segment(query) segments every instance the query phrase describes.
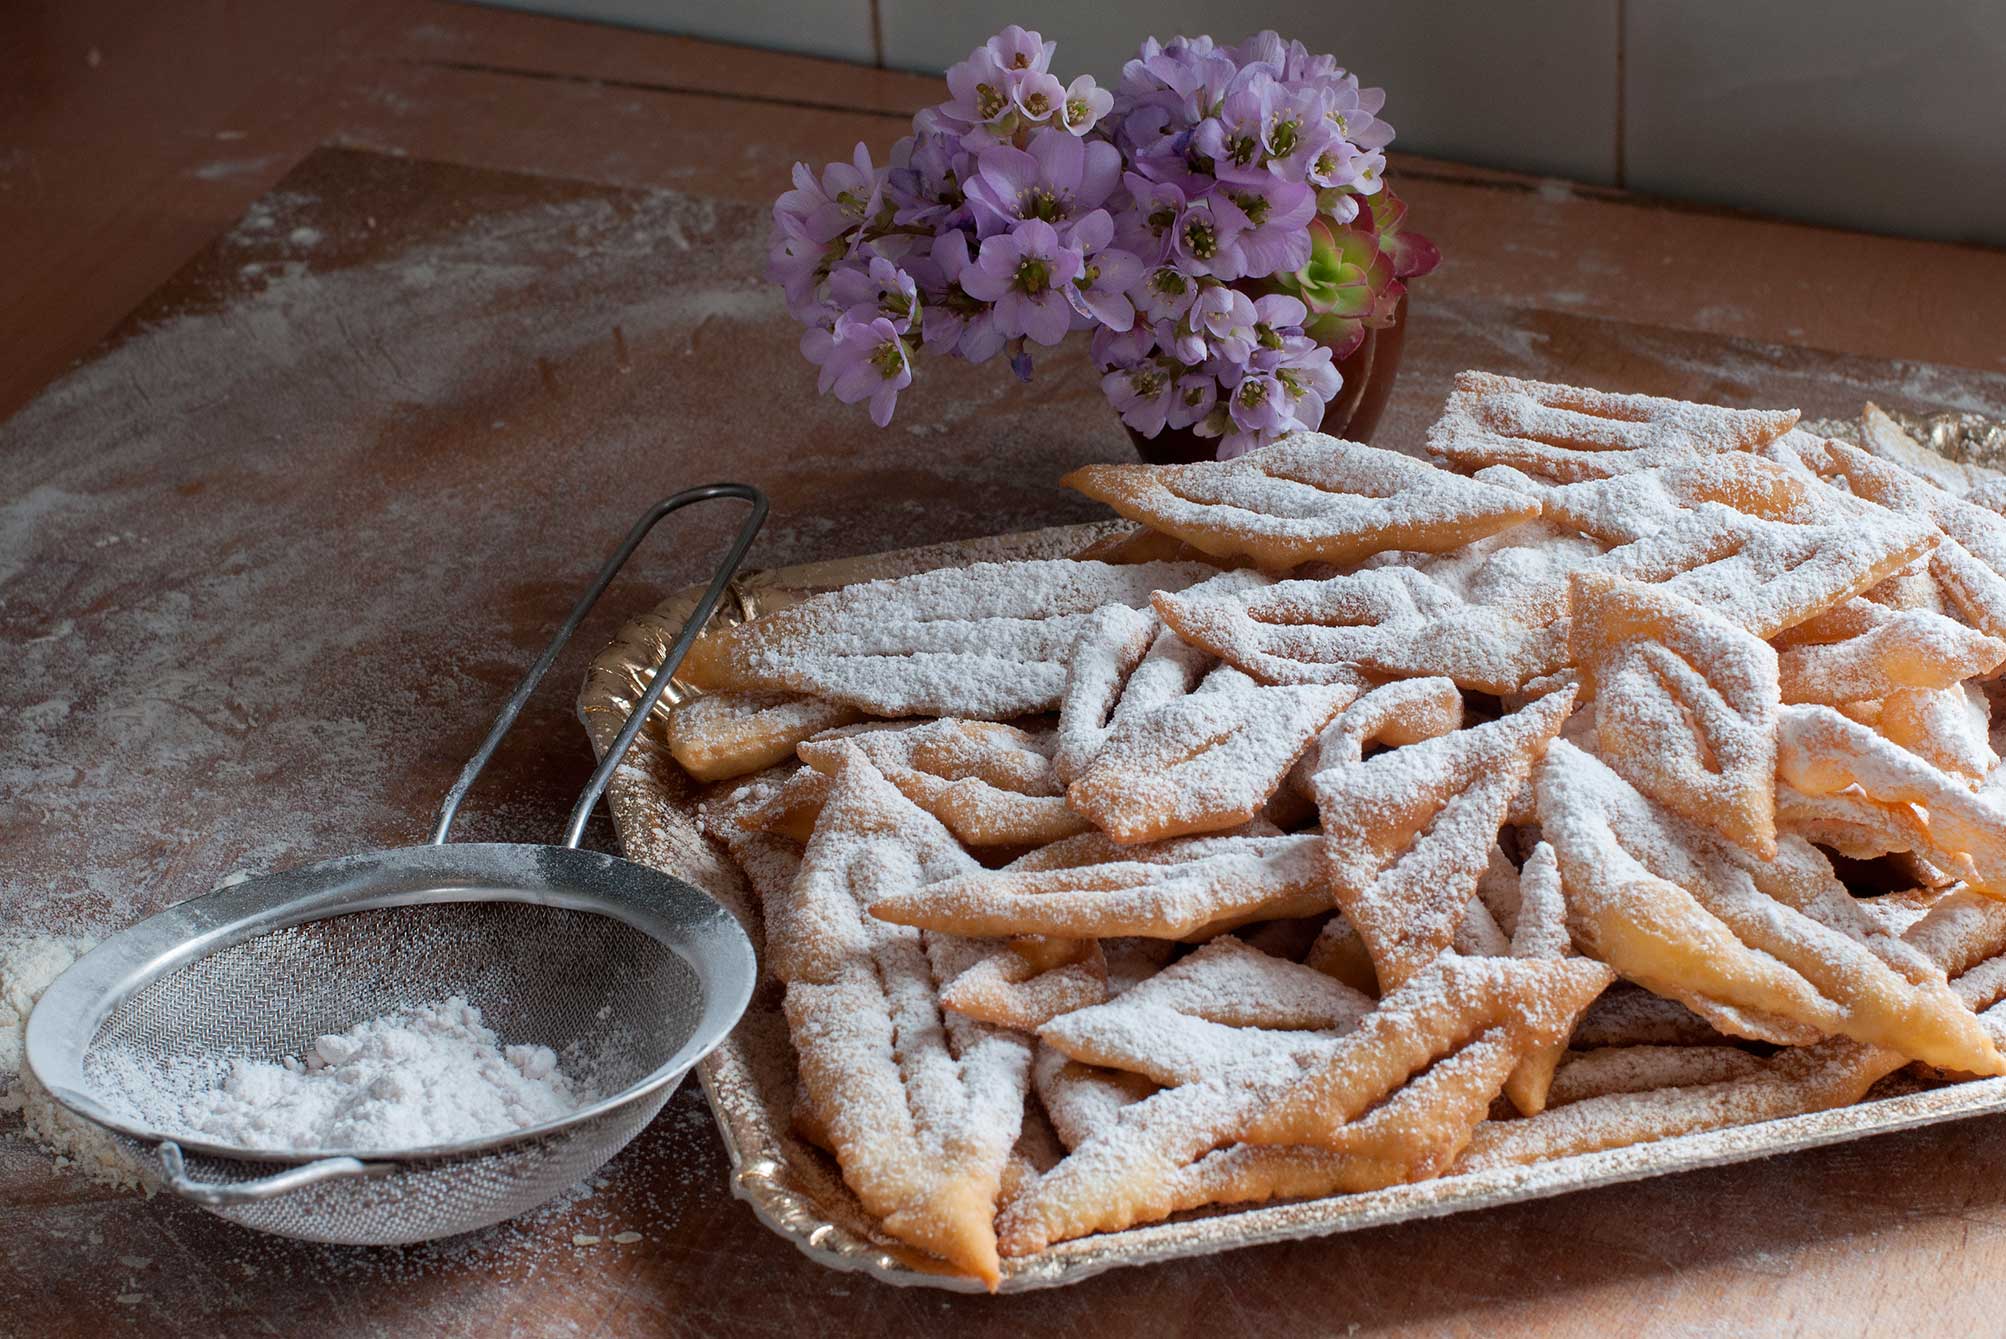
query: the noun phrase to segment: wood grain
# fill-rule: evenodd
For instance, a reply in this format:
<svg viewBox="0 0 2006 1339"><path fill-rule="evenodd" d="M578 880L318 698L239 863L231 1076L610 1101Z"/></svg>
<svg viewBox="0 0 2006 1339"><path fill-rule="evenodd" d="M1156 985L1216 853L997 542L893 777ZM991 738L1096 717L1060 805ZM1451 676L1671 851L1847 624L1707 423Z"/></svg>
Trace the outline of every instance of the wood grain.
<svg viewBox="0 0 2006 1339"><path fill-rule="evenodd" d="M272 868L413 838L501 695L627 520L657 494L718 475L743 475L774 493L775 519L753 560L767 566L1092 517L1092 507L1054 484L1064 468L1128 452L1078 349L1047 358L1029 388L984 369L928 367L890 432L816 396L776 297L759 282L765 205L792 158L890 140L893 110L932 95L919 80L460 7L309 3L279 15L200 3L155 19L96 2L0 14L5 150L0 335L21 358L0 371L0 475L0 831L6 832L0 925L106 931L243 867ZM111 1195L59 1174L12 1130L0 1126L0 1334L521 1334L1108 1333L1825 1333L1988 1326L1980 1280L2005 1257L2006 1176L1988 1156L1993 1119L1480 1215L1105 1277L1057 1294L990 1301L903 1291L829 1273L796 1256L731 1199L701 1099L686 1091L585 1202L467 1239L394 1253L335 1250L257 1238L180 1204ZM1415 220L1451 257L1417 292L1407 366L1385 436L1416 435L1462 366L1845 414L1865 398L2006 413L1995 321L2006 279L2001 256L1693 213L1444 166L1407 163ZM567 686L622 616L701 574L724 518L664 537L584 638L472 804L468 836L530 838L554 832L589 761ZM1898 276L1902 302L1861 301L1860 275ZM204 165L242 159L262 167L203 177Z"/></svg>

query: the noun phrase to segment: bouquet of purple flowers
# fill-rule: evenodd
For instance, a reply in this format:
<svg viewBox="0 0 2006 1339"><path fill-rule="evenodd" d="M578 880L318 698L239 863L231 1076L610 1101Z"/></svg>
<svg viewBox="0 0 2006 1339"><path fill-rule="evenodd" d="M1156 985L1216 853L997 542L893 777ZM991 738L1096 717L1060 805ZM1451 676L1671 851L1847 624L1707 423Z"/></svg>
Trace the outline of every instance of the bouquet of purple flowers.
<svg viewBox="0 0 2006 1339"><path fill-rule="evenodd" d="M920 351L983 362L1002 351L1028 380L1031 345L1057 346L1071 330L1089 330L1104 392L1126 425L1147 438L1177 428L1219 440L1218 457L1234 457L1296 429L1316 429L1342 381L1335 364L1394 317L1405 279L1432 270L1440 255L1426 239L1401 231L1405 208L1384 182L1384 92L1270 30L1229 48L1204 37L1145 41L1112 94L1085 74L1064 85L1049 71L1056 44L1012 24L947 72L949 100L919 112L884 166L874 166L867 145L817 175L801 163L774 206L768 276L784 287L790 312L805 326L801 352L820 369L820 390L848 403L868 401L874 422L887 425Z"/></svg>

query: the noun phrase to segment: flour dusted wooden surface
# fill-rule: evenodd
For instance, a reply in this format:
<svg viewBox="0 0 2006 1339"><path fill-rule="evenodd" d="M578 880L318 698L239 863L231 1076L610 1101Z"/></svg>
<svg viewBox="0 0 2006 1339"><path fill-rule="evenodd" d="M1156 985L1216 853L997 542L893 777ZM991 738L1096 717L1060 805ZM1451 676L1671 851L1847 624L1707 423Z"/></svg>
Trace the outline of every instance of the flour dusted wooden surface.
<svg viewBox="0 0 2006 1339"><path fill-rule="evenodd" d="M1 15L0 63L41 56L37 81L0 79L10 111L40 96L0 174L0 230L20 262L0 277L1 409L27 405L0 427L0 844L0 921L36 932L109 930L244 867L271 868L414 838L496 703L620 528L653 496L725 473L772 491L776 515L753 560L767 566L1094 517L1057 476L1128 451L1081 358L1051 358L1028 389L984 369L929 369L891 432L814 395L777 300L757 282L764 209L791 159L889 139L926 82L459 6L309 5L282 21L223 9L131 20L107 1ZM1103 1277L1062 1293L995 1300L898 1291L827 1272L797 1256L731 1199L709 1118L691 1089L583 1200L468 1239L396 1253L337 1250L256 1238L184 1205L119 1197L54 1173L43 1155L0 1126L0 1333L763 1334L1073 1331L1158 1336L1216 1331L1562 1334L1984 1328L1983 1279L2006 1264L1999 1119L1466 1217ZM1380 441L1416 440L1462 367L1850 416L1861 401L2006 412L1996 332L2006 273L2001 256L1604 201L1560 187L1411 162L1407 196L1451 258L1417 293L1407 366ZM663 536L557 676L473 806L467 836L537 838L555 831L590 755L569 712L569 684L621 617L701 574L726 529L720 516ZM1835 298L1858 273L1901 274L1922 317ZM142 297L141 309L69 376L48 381ZM324 139L410 154L317 152Z"/></svg>

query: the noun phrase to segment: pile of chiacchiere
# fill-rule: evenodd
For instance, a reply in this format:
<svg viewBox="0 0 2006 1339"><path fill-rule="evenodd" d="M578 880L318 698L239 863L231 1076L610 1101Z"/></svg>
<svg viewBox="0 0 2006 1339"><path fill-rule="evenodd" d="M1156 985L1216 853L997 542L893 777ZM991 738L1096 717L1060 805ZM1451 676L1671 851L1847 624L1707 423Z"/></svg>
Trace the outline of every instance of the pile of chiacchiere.
<svg viewBox="0 0 2006 1339"><path fill-rule="evenodd" d="M845 587L701 638L684 673L701 690L669 722L672 756L709 787L702 817L755 889L798 1062L797 1131L828 1153L883 1232L995 1287L1007 1258L1201 1206L1356 1192L1850 1104L1902 1068L1930 1083L2006 1072L2006 902L2006 778L1993 732L1993 676L2006 660L2006 477L1927 452L1869 405L1858 446L1804 432L1795 413L1726 408L1464 373L1419 457L1303 433L1225 463L1086 466L1065 481L1140 526L1067 559L979 564Z"/></svg>

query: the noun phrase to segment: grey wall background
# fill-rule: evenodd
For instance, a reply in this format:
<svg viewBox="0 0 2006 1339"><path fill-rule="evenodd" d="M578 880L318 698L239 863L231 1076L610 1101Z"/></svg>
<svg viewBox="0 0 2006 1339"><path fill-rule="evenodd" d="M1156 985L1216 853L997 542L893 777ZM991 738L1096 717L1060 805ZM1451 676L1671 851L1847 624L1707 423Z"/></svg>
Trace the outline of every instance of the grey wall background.
<svg viewBox="0 0 2006 1339"><path fill-rule="evenodd" d="M1206 32L1228 42L1268 26L1334 54L1366 83L1386 86L1396 149L1873 231L2006 245L2006 0L1329 0L492 0L522 8L909 70L941 71L1005 22L1017 21L1059 42L1055 73L1090 73L1110 85L1143 36Z"/></svg>

